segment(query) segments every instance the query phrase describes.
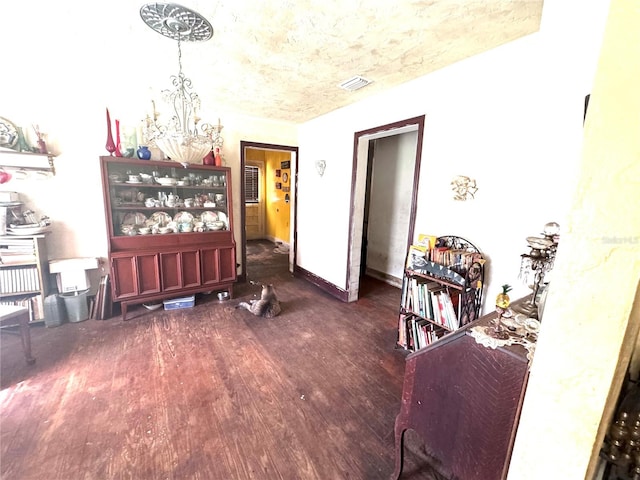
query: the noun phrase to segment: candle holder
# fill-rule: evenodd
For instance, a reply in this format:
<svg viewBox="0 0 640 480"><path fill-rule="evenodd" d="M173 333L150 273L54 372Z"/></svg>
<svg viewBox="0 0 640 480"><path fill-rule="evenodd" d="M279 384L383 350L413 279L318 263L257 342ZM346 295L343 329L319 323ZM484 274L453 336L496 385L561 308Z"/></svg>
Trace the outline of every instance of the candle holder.
<svg viewBox="0 0 640 480"><path fill-rule="evenodd" d="M528 253L521 255L521 262L519 278L523 280L533 291L531 298L527 301L513 307L514 311L527 315L530 318L539 319L538 310L538 296L546 274L553 268L559 237L559 225L553 221L545 225L542 237L531 236L526 239L530 249Z"/></svg>

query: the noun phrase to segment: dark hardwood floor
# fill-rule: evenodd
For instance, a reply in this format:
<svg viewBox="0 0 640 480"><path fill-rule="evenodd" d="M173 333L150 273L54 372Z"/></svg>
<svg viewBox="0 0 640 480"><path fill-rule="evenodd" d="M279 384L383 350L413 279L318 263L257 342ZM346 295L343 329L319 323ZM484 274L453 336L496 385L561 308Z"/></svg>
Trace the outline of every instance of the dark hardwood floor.
<svg viewBox="0 0 640 480"><path fill-rule="evenodd" d="M197 296L195 308L171 311L132 309L130 319L89 320L53 328L32 326L32 347L37 363L28 367L21 350L19 336L4 332L0 338L0 478L16 480L181 479L319 479L388 479L394 468L394 421L400 405L405 352L394 349L400 290L369 278L358 302L346 305L287 272L287 255L273 253L273 245L260 241L250 245L248 276L253 281L274 284L283 306L282 314L270 320L234 308L236 302L259 295L259 287L248 283L237 285L234 299L220 303L215 295ZM409 433L404 479L434 479L415 440Z"/></svg>

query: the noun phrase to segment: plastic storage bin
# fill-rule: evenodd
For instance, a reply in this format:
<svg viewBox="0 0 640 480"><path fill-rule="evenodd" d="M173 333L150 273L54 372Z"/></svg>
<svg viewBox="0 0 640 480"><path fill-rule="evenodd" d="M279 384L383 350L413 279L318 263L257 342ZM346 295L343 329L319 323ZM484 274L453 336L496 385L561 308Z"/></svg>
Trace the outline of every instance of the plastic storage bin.
<svg viewBox="0 0 640 480"><path fill-rule="evenodd" d="M171 310L185 308L190 308L194 306L195 302L195 295L192 296L177 298L169 300L164 300L163 302L165 310Z"/></svg>
<svg viewBox="0 0 640 480"><path fill-rule="evenodd" d="M66 321L67 316L64 301L58 294L53 294L46 297L44 303L44 319L46 327L55 327L59 326Z"/></svg>
<svg viewBox="0 0 640 480"><path fill-rule="evenodd" d="M71 322L79 322L89 319L89 314L87 300L87 294L89 290L81 292L73 292L60 294L64 301L68 319Z"/></svg>

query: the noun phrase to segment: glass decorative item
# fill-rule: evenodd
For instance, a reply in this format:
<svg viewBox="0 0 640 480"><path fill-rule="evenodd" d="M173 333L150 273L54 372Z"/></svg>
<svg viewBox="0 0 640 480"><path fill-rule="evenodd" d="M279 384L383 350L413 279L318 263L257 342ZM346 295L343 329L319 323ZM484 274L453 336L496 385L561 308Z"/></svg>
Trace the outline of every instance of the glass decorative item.
<svg viewBox="0 0 640 480"><path fill-rule="evenodd" d="M116 145L115 152L114 152L116 157L121 157L123 156L121 150L120 129L120 122L117 118L115 121L116 131Z"/></svg>
<svg viewBox="0 0 640 480"><path fill-rule="evenodd" d="M107 138L105 147L109 154L113 155L116 150L116 146L112 134L111 125L111 121L109 111L107 107L106 111L107 131Z"/></svg>
<svg viewBox="0 0 640 480"><path fill-rule="evenodd" d="M151 153L148 147L146 146L140 146L137 150L137 155L139 159L148 160L151 158Z"/></svg>
<svg viewBox="0 0 640 480"><path fill-rule="evenodd" d="M214 165L215 163L215 161L213 151L209 151L205 157L203 157L203 164L206 165Z"/></svg>
<svg viewBox="0 0 640 480"><path fill-rule="evenodd" d="M538 296L544 283L545 275L553 268L559 237L559 225L554 222L550 222L545 225L542 237L531 236L526 239L530 249L528 253L521 255L520 277L533 291L529 300L515 307L514 310L524 314L531 318L539 319L538 308Z"/></svg>
<svg viewBox="0 0 640 480"><path fill-rule="evenodd" d="M44 139L44 135L40 130L39 126L37 125L33 125L33 128L37 138L37 148L39 153L44 154L48 154L48 151L46 143Z"/></svg>

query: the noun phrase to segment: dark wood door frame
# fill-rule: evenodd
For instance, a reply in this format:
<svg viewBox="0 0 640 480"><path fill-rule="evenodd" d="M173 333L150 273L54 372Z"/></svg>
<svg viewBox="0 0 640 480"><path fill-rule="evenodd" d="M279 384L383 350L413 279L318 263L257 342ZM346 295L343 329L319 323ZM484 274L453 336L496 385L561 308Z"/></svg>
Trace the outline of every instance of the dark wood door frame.
<svg viewBox="0 0 640 480"><path fill-rule="evenodd" d="M407 250L413 241L414 234L421 160L424 131L425 115L423 115L357 132L354 135L353 161L350 212L350 227L348 244L348 262L346 276L347 298L342 300L355 301L358 297L360 267L359 263L361 254L362 235L357 238L356 232L361 231L364 213L356 210L356 193L366 180L360 172L366 172L366 166L360 163L371 161L368 155L359 155L359 145L361 140L381 138L396 135L408 131L417 131L417 140L414 173L407 242Z"/></svg>
<svg viewBox="0 0 640 480"><path fill-rule="evenodd" d="M240 141L240 215L241 237L241 258L242 272L238 277L238 281L242 282L246 282L247 263L246 234L246 211L244 199L245 197L245 190L244 173L246 161L245 154L247 148L252 148L264 150L285 151L291 152L295 158L292 159L290 184L292 187L290 192L290 201L293 205L293 235L291 241L291 246L293 253L293 263L294 267L296 263L297 241L297 203L294 198L297 194L298 182L297 168L298 156L298 147L247 141Z"/></svg>

